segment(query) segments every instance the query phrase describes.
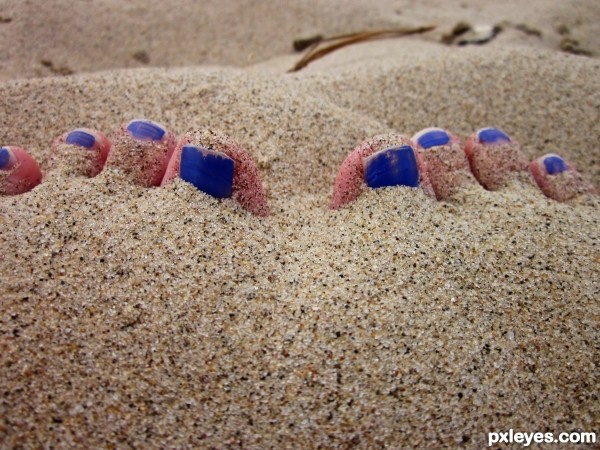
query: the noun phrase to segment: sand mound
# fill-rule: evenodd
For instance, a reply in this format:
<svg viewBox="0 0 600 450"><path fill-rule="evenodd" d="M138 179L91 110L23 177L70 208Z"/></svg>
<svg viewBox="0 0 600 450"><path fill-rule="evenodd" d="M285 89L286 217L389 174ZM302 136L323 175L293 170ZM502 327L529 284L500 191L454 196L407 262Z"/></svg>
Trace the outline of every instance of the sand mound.
<svg viewBox="0 0 600 450"><path fill-rule="evenodd" d="M46 171L44 183L27 194L0 198L0 311L0 442L2 447L110 448L318 448L484 447L490 430L570 432L598 430L598 324L600 201L587 195L565 204L546 199L537 189L516 182L496 193L476 187L463 190L452 202L438 202L411 188L369 190L348 207L334 212L327 208L338 166L357 143L371 136L392 131L410 135L427 126L442 126L464 137L482 126L497 125L520 141L529 159L548 152L561 153L600 186L598 60L515 43L452 49L418 38L370 43L342 50L293 75L283 73L296 60L282 50L259 50L260 35L277 36L277 21L236 50L241 55L251 47L259 54L249 68L208 67L124 69L62 77L5 81L0 87L1 142L26 146L46 169L51 139L74 127L92 127L108 133L132 118L145 117L161 122L177 134L206 127L223 131L244 145L256 161L267 192L271 216L255 217L230 200L217 201L180 180L162 188L135 187L116 170L106 170L92 180ZM221 33L203 61L233 63L219 58ZM27 65L2 71L5 76L37 74ZM295 33L313 32L305 19L290 23ZM115 66L99 60L95 66L72 66L82 71ZM594 11L595 2L579 2L584 11ZM17 17L33 6L11 7ZM292 11L309 11L313 4L304 2ZM342 26L346 11L327 30ZM175 56L158 64L183 64ZM262 16L257 8L241 21ZM118 17L137 23L130 13ZM90 18L91 29L103 18ZM117 56L116 66L129 65Z"/></svg>

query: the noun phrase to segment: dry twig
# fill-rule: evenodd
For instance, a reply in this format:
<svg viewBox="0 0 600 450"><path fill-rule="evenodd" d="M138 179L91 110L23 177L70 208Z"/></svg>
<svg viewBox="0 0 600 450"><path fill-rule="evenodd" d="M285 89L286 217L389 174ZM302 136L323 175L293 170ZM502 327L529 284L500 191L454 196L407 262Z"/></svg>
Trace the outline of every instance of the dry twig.
<svg viewBox="0 0 600 450"><path fill-rule="evenodd" d="M379 39L383 39L393 37L398 37L428 32L434 29L436 25L430 25L421 27L367 31L353 33L323 38L314 38L314 42L308 47L309 49L305 55L301 58L289 72L295 72L300 70L312 62L334 51L349 45ZM331 44L319 49L319 45L329 43Z"/></svg>

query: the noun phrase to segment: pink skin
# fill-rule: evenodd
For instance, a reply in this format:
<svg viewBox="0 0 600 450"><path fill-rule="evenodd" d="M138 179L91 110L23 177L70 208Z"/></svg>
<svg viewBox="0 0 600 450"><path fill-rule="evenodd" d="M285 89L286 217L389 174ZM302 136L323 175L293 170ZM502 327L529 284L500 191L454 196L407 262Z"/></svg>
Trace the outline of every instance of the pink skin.
<svg viewBox="0 0 600 450"><path fill-rule="evenodd" d="M32 189L40 183L42 179L42 173L37 163L24 149L14 146L6 146L12 154L9 161L7 169L0 169L0 194L5 195L14 195L23 193Z"/></svg>
<svg viewBox="0 0 600 450"><path fill-rule="evenodd" d="M85 176L92 177L96 176L103 170L112 145L108 138L102 133L96 130L84 128L80 128L71 131L83 131L95 137L95 142L92 148L88 148L67 144L66 139L70 132L66 133L55 139L51 146L52 162L53 167L59 160L67 163L73 171ZM76 155L74 160L70 155Z"/></svg>
<svg viewBox="0 0 600 450"><path fill-rule="evenodd" d="M267 216L269 212L266 195L263 189L260 175L257 167L250 155L242 146L226 135L210 130L187 132L179 141L168 165L160 186L166 185L179 175L181 154L182 147L189 144L211 149L225 154L234 160L233 197L242 207L259 216Z"/></svg>
<svg viewBox="0 0 600 450"><path fill-rule="evenodd" d="M359 144L347 157L342 164L338 172L334 185L334 192L329 207L332 209L338 209L356 200L359 196L366 185L364 178L364 159L377 152L388 148L409 145L415 147L412 141L407 137L397 134L390 134L376 136ZM435 198L435 194L427 173L426 167L422 157L417 151L416 157L419 174L419 185L425 192L429 196Z"/></svg>
<svg viewBox="0 0 600 450"><path fill-rule="evenodd" d="M592 184L583 178L583 176L578 172L574 166L565 160L567 170L561 173L552 175L548 173L544 163L544 159L552 154L547 154L531 162L529 166L530 171L541 190L546 196L555 200L562 202L569 200L580 194L586 193L598 196L598 192Z"/></svg>
<svg viewBox="0 0 600 450"><path fill-rule="evenodd" d="M506 185L511 179L520 176L529 181L533 182L528 171L529 162L521 150L519 144L515 141L501 141L493 143L480 143L476 133L468 138L464 150L468 159L472 173L482 186L487 189L493 191L500 189Z"/></svg>
<svg viewBox="0 0 600 450"><path fill-rule="evenodd" d="M449 132L450 140L449 144L441 146L437 146L425 149L418 145L415 135L413 139L417 153L423 159L430 180L438 200L445 200L451 197L459 189L465 186L478 184L471 171L468 160L458 137Z"/></svg>
<svg viewBox="0 0 600 450"><path fill-rule="evenodd" d="M160 141L142 140L135 140L127 129L128 124L124 124L110 137L113 145L106 162L106 167L117 168L128 174L135 182L146 187L151 187L160 185L176 145L176 138L168 129Z"/></svg>

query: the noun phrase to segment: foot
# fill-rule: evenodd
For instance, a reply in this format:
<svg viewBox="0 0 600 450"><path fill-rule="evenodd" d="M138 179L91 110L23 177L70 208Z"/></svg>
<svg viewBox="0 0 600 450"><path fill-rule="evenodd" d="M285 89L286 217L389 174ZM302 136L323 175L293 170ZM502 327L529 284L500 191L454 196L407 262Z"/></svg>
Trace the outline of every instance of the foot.
<svg viewBox="0 0 600 450"><path fill-rule="evenodd" d="M24 149L14 146L5 146L0 148L0 195L14 195L23 193L32 189L40 183L42 179L41 170L36 162Z"/></svg>
<svg viewBox="0 0 600 450"><path fill-rule="evenodd" d="M232 139L226 136L211 130L188 132L180 140L170 160L161 184L166 185L178 176L203 191L217 198L223 198L232 197L239 202L241 206L255 214L261 216L269 215L266 199L258 169L247 151Z"/></svg>
<svg viewBox="0 0 600 450"><path fill-rule="evenodd" d="M532 175L543 193L548 197L558 201L566 201L575 197L580 194L586 193L598 195L597 191L591 183L584 179L582 175L569 163L559 156L554 154L547 154L531 162L529 167Z"/></svg>
<svg viewBox="0 0 600 450"><path fill-rule="evenodd" d="M109 153L111 148L111 143L105 135L98 131L85 128L78 128L64 134L55 140L51 147L51 170L55 170L68 175L93 177L99 174L103 170Z"/></svg>
<svg viewBox="0 0 600 450"><path fill-rule="evenodd" d="M113 146L107 160L107 166L118 169L129 175L134 182L146 187L159 186L164 176L169 161L176 147L176 141L175 136L160 124L144 119L136 119L124 125L111 136Z"/></svg>
<svg viewBox="0 0 600 450"><path fill-rule="evenodd" d="M421 188L431 197L443 200L451 198L460 188L479 183L488 190L500 189L512 180L519 179L526 183L537 184L545 195L559 201L565 201L583 193L597 194L596 189L571 165L558 156L550 154L529 163L521 151L519 145L498 128L483 128L469 138L463 150L458 137L440 128L427 128L416 134L412 140L396 134L377 136L358 145L344 161L335 180L333 196L330 203L330 209L337 209L357 199L365 187L373 188L402 185Z"/></svg>
<svg viewBox="0 0 600 450"><path fill-rule="evenodd" d="M410 139L404 136L396 134L388 134L374 137L358 145L348 156L342 164L335 180L333 196L330 203L330 209L337 209L357 199L366 186L373 188L402 185L415 188L419 187L423 189L427 195L435 198L435 194L423 163L422 156L415 152L414 145Z"/></svg>
<svg viewBox="0 0 600 450"><path fill-rule="evenodd" d="M468 160L458 137L440 128L427 128L414 135L412 139L416 145L417 151L423 159L430 180L438 200L445 200L450 198L462 187L478 184L470 169Z"/></svg>
<svg viewBox="0 0 600 450"><path fill-rule="evenodd" d="M466 140L465 150L471 170L475 177L484 188L493 191L500 189L513 179L518 178L528 183L533 183L529 170L529 162L521 150L519 144L498 128L482 128Z"/></svg>

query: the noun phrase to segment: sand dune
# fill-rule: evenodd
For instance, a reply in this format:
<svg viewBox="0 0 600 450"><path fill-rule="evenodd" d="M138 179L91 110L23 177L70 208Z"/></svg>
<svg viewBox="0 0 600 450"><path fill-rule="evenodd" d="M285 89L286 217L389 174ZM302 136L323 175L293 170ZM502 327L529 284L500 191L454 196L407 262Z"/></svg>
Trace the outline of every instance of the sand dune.
<svg viewBox="0 0 600 450"><path fill-rule="evenodd" d="M538 189L517 181L494 193L477 186L465 189L450 201L438 202L408 187L367 190L354 203L336 212L327 209L337 169L354 146L373 135L394 132L410 135L427 126L442 126L464 138L480 127L495 125L517 138L529 159L554 151L574 162L584 175L600 187L599 59L560 52L560 25L595 55L599 53L597 2L472 3L390 2L301 2L292 6L259 2L180 2L177 7L137 2L3 2L0 14L0 52L9 63L0 68L1 143L26 147L43 167L45 182L26 194L0 198L0 312L0 448L483 448L489 431L600 431L598 400L599 246L600 201L590 194L562 204L545 197ZM48 167L50 142L68 129L84 126L110 133L137 116L157 120L179 135L194 129L218 129L242 143L258 165L272 214L265 218L253 216L231 200L217 201L180 180L161 188L138 187L116 170L106 169L95 178L72 177ZM431 35L359 44L334 53L293 74L284 73L299 58L288 49L294 38L387 26L420 25L431 22L443 25ZM446 47L437 40L459 20L492 23L508 20L542 30L541 38L511 28L485 46ZM41 59L76 73L59 77ZM146 64L130 56L143 49L149 56Z"/></svg>

